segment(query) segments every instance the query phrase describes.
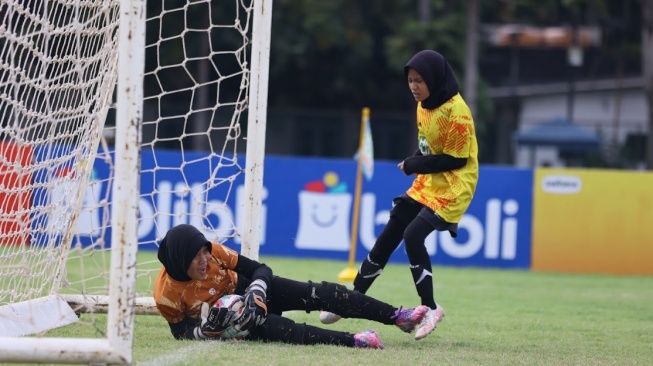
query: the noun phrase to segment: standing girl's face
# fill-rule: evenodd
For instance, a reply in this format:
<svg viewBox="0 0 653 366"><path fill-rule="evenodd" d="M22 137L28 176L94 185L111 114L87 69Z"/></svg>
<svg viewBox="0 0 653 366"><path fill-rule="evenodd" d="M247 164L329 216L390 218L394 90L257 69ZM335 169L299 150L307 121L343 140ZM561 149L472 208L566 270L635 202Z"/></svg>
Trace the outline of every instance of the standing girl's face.
<svg viewBox="0 0 653 366"><path fill-rule="evenodd" d="M192 261L187 271L187 275L191 278L195 280L203 280L208 277L207 270L209 261L211 257L211 254L205 245L200 250Z"/></svg>
<svg viewBox="0 0 653 366"><path fill-rule="evenodd" d="M408 83L410 90L414 97L417 102L421 102L427 99L431 95L425 82L419 73L414 69L410 68L407 75Z"/></svg>

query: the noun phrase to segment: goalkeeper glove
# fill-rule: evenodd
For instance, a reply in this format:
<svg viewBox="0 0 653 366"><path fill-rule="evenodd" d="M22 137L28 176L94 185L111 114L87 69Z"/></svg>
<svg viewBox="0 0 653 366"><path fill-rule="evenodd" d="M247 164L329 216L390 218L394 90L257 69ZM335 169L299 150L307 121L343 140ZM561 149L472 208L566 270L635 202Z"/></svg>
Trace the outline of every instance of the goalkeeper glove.
<svg viewBox="0 0 653 366"><path fill-rule="evenodd" d="M263 324L267 315L266 294L267 285L260 279L254 281L247 289L244 298L244 310L241 316L236 321L242 331L250 330L259 325Z"/></svg>
<svg viewBox="0 0 653 366"><path fill-rule="evenodd" d="M198 339L204 339L217 337L226 329L231 325L231 322L236 312L226 308L212 307L206 302L202 304L200 318L201 318L200 327L195 329L195 337Z"/></svg>

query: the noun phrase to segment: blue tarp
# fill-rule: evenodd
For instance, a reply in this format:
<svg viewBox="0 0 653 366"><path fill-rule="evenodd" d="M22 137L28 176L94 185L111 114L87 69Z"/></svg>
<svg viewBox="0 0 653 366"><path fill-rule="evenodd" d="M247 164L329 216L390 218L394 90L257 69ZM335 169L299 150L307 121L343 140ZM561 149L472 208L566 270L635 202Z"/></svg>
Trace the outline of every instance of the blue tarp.
<svg viewBox="0 0 653 366"><path fill-rule="evenodd" d="M533 128L523 131L519 131L514 134L514 138L517 144L521 146L554 146L566 151L584 151L599 150L601 143L600 138L593 132L570 122L563 118L558 118L542 123Z"/></svg>

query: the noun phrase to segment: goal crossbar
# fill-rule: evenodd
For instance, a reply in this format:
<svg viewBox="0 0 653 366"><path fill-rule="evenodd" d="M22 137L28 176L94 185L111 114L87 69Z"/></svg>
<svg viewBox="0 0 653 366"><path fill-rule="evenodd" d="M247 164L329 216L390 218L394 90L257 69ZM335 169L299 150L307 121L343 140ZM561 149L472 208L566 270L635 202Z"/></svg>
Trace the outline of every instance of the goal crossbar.
<svg viewBox="0 0 653 366"><path fill-rule="evenodd" d="M2 362L35 362L44 363L48 362L67 363L96 363L119 364L129 364L132 360L131 349L122 351L119 345L112 344L109 339L69 338L17 338L0 337L0 348Z"/></svg>

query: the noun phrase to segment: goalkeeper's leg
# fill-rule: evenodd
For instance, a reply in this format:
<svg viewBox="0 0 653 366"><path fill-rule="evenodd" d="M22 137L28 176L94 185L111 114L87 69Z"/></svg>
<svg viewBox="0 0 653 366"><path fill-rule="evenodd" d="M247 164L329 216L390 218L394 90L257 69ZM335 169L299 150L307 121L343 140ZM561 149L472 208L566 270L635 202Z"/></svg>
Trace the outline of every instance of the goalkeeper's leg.
<svg viewBox="0 0 653 366"><path fill-rule="evenodd" d="M361 264L358 272L353 282L354 287L354 291L365 294L374 282L381 274L393 252L397 249L403 238L405 229L415 218L423 207L422 205L406 195L401 195L393 200L394 206L390 213L390 219L377 239L373 247ZM320 314L320 321L325 324L331 324L341 319L342 315L331 311L322 311Z"/></svg>
<svg viewBox="0 0 653 366"><path fill-rule="evenodd" d="M411 333L424 317L428 311L428 307L423 305L408 309L398 308L361 293L347 289L344 285L328 282L314 283L310 281L308 283L296 281L280 277L274 277L268 299L268 310L274 314L280 314L284 311L295 310L304 310L308 312L315 310L321 310L331 312L347 318L357 318L370 320L389 325L395 325L405 332Z"/></svg>
<svg viewBox="0 0 653 366"><path fill-rule="evenodd" d="M314 283L310 281L302 282L275 276L268 299L268 309L270 313L280 314L284 311L297 310L311 311L320 310L331 312L346 318L357 318L370 320L389 325L397 324L397 316L399 309L391 305L356 291L349 290L345 285L328 282Z"/></svg>
<svg viewBox="0 0 653 366"><path fill-rule="evenodd" d="M245 339L269 342L281 342L290 344L305 345L317 345L319 344L352 347L383 348L382 344L375 332L369 331L353 334L343 332L324 329L302 323L297 323L290 319L274 314L269 314L265 322L253 329L249 336Z"/></svg>
<svg viewBox="0 0 653 366"><path fill-rule="evenodd" d="M354 290L361 293L366 293L373 283L381 274L391 255L399 245L402 239L404 230L406 226L404 223L393 216L391 217L376 241L374 246L361 264L353 282ZM329 311L322 311L319 316L320 321L324 324L331 324L340 320L342 316L336 313Z"/></svg>

